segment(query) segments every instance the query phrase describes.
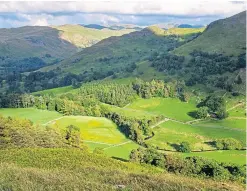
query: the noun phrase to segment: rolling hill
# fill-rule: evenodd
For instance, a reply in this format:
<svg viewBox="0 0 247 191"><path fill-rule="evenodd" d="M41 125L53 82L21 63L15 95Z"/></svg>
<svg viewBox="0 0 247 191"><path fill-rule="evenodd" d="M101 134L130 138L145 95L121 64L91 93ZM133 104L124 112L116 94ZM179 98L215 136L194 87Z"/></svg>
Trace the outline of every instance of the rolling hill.
<svg viewBox="0 0 247 191"><path fill-rule="evenodd" d="M228 18L215 21L210 24L203 33L196 39L180 47L173 51L175 54L182 55L187 55L194 50L200 50L213 53L223 53L227 55L233 55L237 56L243 53L245 53L246 49L246 11L245 11L238 14Z"/></svg>
<svg viewBox="0 0 247 191"><path fill-rule="evenodd" d="M165 30L155 26L151 26L140 31L136 31L119 37L111 37L101 41L93 46L87 48L67 59L57 64L43 68L39 71L49 71L57 68L57 67L61 68L63 72L67 73L68 72L78 74L86 72L87 73L91 73L99 71L103 72L104 71L108 72L114 70L120 73L130 67L134 64L139 62L143 60L147 60L150 55L154 52L161 51L168 51L177 47L184 43L195 35L204 29L173 29Z"/></svg>
<svg viewBox="0 0 247 191"><path fill-rule="evenodd" d="M77 52L82 48L88 47L98 42L103 39L107 38L111 36L119 36L135 31L132 29L116 30L106 29L100 30L96 29L88 28L78 25L64 25L62 26L53 26L49 27L33 26L29 26L17 28L5 29L0 29L0 65L6 68L10 67L11 68L18 66L23 66L23 64L34 65L38 62L40 66L32 68L31 70L39 68L47 64L51 64L62 60L71 56ZM26 70L20 70L23 72Z"/></svg>

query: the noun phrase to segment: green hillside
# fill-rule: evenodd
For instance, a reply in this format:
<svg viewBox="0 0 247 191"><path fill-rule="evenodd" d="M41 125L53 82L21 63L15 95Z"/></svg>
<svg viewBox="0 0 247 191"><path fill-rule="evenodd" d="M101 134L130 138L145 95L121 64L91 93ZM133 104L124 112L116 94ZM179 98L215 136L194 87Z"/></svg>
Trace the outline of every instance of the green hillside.
<svg viewBox="0 0 247 191"><path fill-rule="evenodd" d="M181 55L187 55L194 50L199 50L214 53L223 53L227 55L235 55L237 56L243 53L245 53L246 49L246 11L233 16L228 18L215 21L210 24L202 34L196 39L172 51L176 54Z"/></svg>
<svg viewBox="0 0 247 191"><path fill-rule="evenodd" d="M39 71L49 71L54 69L58 67L62 69L62 71L66 73L71 72L76 74L83 73L87 73L87 76L96 72L100 72L100 75L105 74L107 77L107 73L114 70L114 73L130 73L137 67L134 65L143 60L146 60L153 52L160 51L168 51L177 47L184 43L191 38L193 38L196 33L202 31L202 29L173 29L169 32L155 26L151 26L140 31L133 32L129 34L124 35L120 37L111 37L107 39L103 40L96 44L91 47L85 49L71 57L55 65L43 68Z"/></svg>

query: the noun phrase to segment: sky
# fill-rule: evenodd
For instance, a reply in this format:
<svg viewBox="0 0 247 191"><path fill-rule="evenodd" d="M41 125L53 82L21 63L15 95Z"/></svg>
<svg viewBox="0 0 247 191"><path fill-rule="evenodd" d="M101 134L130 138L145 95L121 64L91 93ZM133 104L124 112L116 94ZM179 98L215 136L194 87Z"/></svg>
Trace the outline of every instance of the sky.
<svg viewBox="0 0 247 191"><path fill-rule="evenodd" d="M22 2L18 1L0 1L0 28L8 28L26 26L26 25L33 26L63 25L66 24L98 24L108 26L108 25L123 24L131 24L145 26L161 23L190 24L193 25L206 25L215 20L231 16L242 11L246 10L246 1L210 0L96 0L82 0L80 1L26 1Z"/></svg>

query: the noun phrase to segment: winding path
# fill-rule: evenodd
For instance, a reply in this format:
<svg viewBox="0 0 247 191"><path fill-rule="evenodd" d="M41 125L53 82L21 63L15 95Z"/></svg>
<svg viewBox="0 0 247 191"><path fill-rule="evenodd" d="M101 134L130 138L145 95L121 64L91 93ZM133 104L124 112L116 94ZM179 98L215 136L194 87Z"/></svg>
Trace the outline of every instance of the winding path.
<svg viewBox="0 0 247 191"><path fill-rule="evenodd" d="M120 146L131 142L133 141L128 140L130 141L127 141L123 143L117 144L107 147L102 150L104 150L115 147Z"/></svg>

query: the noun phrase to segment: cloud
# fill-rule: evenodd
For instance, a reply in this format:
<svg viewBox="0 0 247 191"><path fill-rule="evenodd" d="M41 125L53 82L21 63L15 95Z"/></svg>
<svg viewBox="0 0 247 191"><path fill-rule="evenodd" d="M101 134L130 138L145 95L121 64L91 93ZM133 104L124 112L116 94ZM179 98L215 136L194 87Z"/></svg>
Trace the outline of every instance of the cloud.
<svg viewBox="0 0 247 191"><path fill-rule="evenodd" d="M90 0L92 1L86 0L85 1L65 2L36 1L28 2L0 2L0 27L16 27L26 25L49 25L72 24L86 24L93 23L107 25L115 23L126 23L146 25L162 22L183 22L207 24L212 21L219 18L227 17L242 11L245 10L245 2L241 1L211 0L151 0Z"/></svg>
<svg viewBox="0 0 247 191"><path fill-rule="evenodd" d="M245 5L243 1L209 0L164 0L154 0L150 1L144 0L107 0L109 1L103 0L93 0L89 1L62 2L51 2L47 1L37 2L0 2L0 12L11 12L30 13L34 14L35 13L71 13L75 12L88 13L116 14L138 14L143 15L147 14L170 15L198 16L209 15L226 15L233 14L240 11L245 9Z"/></svg>

